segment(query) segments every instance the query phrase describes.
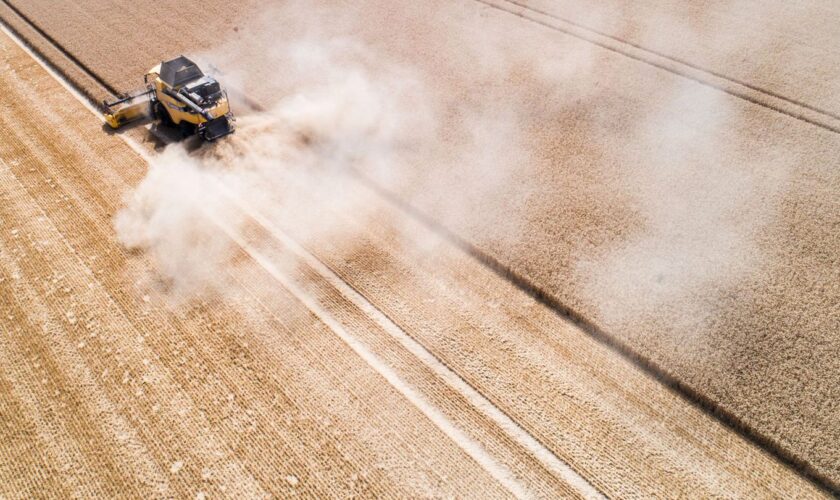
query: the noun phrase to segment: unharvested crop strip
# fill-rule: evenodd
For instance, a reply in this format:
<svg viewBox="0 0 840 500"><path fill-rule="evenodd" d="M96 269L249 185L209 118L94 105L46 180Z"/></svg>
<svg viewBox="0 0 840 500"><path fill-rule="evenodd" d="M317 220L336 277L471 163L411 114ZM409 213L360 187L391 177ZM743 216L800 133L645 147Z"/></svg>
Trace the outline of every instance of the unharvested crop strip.
<svg viewBox="0 0 840 500"><path fill-rule="evenodd" d="M59 51L64 56L87 75L108 92L114 96L121 95L118 91L103 78L62 45L45 31L36 23L22 12L13 4L8 0L0 0L3 4L24 22ZM43 60L49 60L34 45L30 43L29 48L40 55ZM59 72L62 76L68 80L72 80L59 67L52 65L54 70ZM6 23L5 29L17 33L17 39L23 39L23 36ZM95 102L94 97L88 92L83 91L85 95L91 102Z"/></svg>
<svg viewBox="0 0 840 500"><path fill-rule="evenodd" d="M39 52L28 44L16 31L5 23L0 18L0 31L7 36L13 41L36 62L65 89L84 106L92 113L100 118L104 124L104 119L95 106L94 100L88 93L84 91L70 79L59 69L52 64Z"/></svg>
<svg viewBox="0 0 840 500"><path fill-rule="evenodd" d="M665 54L596 30L514 0L498 0L511 6L501 5L494 0L472 0L496 10L507 13L562 33L618 54L668 72L765 108L840 135L840 115L831 112L783 95L702 67L684 60Z"/></svg>

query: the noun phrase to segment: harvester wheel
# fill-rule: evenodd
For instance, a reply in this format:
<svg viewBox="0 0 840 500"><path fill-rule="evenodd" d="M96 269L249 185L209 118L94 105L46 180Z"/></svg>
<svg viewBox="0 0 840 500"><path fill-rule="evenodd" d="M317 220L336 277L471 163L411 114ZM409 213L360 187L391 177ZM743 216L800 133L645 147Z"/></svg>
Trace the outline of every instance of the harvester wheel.
<svg viewBox="0 0 840 500"><path fill-rule="evenodd" d="M186 121L182 121L179 125L179 128L182 138L186 138L195 135L197 127L193 124Z"/></svg>
<svg viewBox="0 0 840 500"><path fill-rule="evenodd" d="M154 109L156 117L161 120L162 125L170 126L173 124L172 120L168 112L160 101L156 101Z"/></svg>

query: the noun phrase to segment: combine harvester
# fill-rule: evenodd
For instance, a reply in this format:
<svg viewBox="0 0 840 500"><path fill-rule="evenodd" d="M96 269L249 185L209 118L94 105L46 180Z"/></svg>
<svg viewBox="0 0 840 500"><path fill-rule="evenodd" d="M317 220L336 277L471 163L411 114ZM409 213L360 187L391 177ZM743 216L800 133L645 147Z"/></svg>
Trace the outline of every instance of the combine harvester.
<svg viewBox="0 0 840 500"><path fill-rule="evenodd" d="M165 125L178 127L185 137L196 134L206 141L212 141L233 132L235 123L229 104L227 94L213 77L204 74L195 63L183 56L163 62L150 70L144 77L145 89L112 102L103 101L105 119L109 126L116 129L128 123L147 117L153 117Z"/></svg>

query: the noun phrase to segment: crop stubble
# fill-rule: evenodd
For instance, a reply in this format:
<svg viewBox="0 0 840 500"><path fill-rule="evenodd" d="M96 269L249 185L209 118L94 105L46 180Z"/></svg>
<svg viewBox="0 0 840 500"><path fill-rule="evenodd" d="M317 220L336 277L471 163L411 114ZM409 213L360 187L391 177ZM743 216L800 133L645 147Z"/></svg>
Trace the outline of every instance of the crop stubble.
<svg viewBox="0 0 840 500"><path fill-rule="evenodd" d="M139 295L134 281L149 264L142 256L126 254L115 242L109 223L123 193L142 173L143 163L115 138L102 135L93 119L77 120L85 111L20 52L12 60L20 74L2 82L8 93L20 98L2 123L11 138L2 150L3 217L17 228L3 227L3 298L19 321L4 319L10 370L12 394L3 397L2 405L25 405L40 434L49 459L29 447L27 477L44 461L58 468L77 462L79 468L53 478L55 490L107 494L117 491L194 493L198 484L204 491L281 492L293 487L315 494L350 488L364 494L436 492L498 494L497 486L404 400L395 395L297 301L260 272L240 278L242 289L228 304L198 305L186 314L172 314L153 292L148 302ZM467 257L439 242L446 258L400 260L389 235L379 236L349 266L327 249L318 249L337 271L423 343L602 490L616 494L633 491L664 492L679 488L776 488L806 491L810 486L766 456L636 372L631 366L590 342L550 312L523 298L482 320L486 303L510 302L518 293ZM305 266L293 266L286 271L305 283L319 283L316 298L443 412L509 466L527 486L545 495L567 490L450 388L440 387L432 374ZM60 111L50 118L54 126L74 124L67 136L56 139L25 110L47 105ZM45 359L50 383L69 395L69 408L38 379L27 348ZM16 494L41 486L16 475L5 482ZM679 450L676 470L654 458L673 446ZM613 448L627 443L602 441L611 429L636 444L617 453ZM753 464L758 482L737 472L744 463ZM45 86L36 93L21 90L22 83L38 81ZM708 474L710 467L731 480L724 485ZM576 358L598 356L599 364L578 363ZM424 291L407 294L406 281ZM379 269L380 280L370 280L370 268ZM290 480L276 474L285 469L296 475ZM31 284L50 283L57 280L47 291ZM656 397L656 408L639 403ZM710 431L717 436L711 445L704 440ZM534 325L534 311L547 325ZM517 333L508 339L499 325ZM668 469L678 477L668 480L662 473ZM716 451L719 444L738 458ZM554 335L568 331L562 345ZM465 267L462 274L439 273ZM287 260L281 247L275 260ZM604 434L589 431L596 422ZM656 430L636 431L647 423ZM658 419L670 420L664 431Z"/></svg>
<svg viewBox="0 0 840 500"><path fill-rule="evenodd" d="M509 189L492 199L470 196L474 185L482 185L481 176L459 175L448 152L462 149L458 138L444 138L439 144L443 154L411 164L394 165L416 179L400 196L436 217L562 303L576 310L668 374L716 404L810 470L838 484L840 358L836 357L838 321L837 213L837 136L745 102L727 101L735 120L728 126L737 132L683 159L682 168L717 177L726 165L742 166L755 182L786 175L783 193L754 193L753 202L768 208L755 216L737 206L731 209L738 225L758 228L746 236L756 245L746 253L759 264L732 284L727 271L684 301L643 307L641 320L626 324L609 322L600 311L605 304L623 305L657 290L656 273L649 273L631 299L591 285L592 278L579 265L582 260L604 269L612 253L645 236L645 207L638 207L639 175L666 168L653 147L634 134L646 120L653 120L686 81L508 15L483 10L476 4L437 3L432 8L372 2L363 7L365 23L348 23L346 10L318 11L319 30L327 35L351 33L395 60L415 65L428 79L431 87L462 107L483 107L482 102L518 109L527 148L535 153L530 164L513 175ZM246 90L267 105L278 99L283 59L265 58L266 47L304 34L311 20L303 10L271 11L278 32L269 37L251 31L246 7L234 13L208 7L212 24L173 14L179 37L156 39L155 11L141 2L52 3L36 1L17 6L116 88L132 88L150 65L167 54L211 50L215 40L204 37L210 24L218 38L246 43L252 49L241 58L260 75ZM738 62L722 56L718 49L701 57L698 64L748 82L753 80L816 106L832 89L806 85L798 74L821 75L820 82L829 81L833 60L824 59L824 72L812 71L814 42L831 38L831 26L816 22L817 14L796 21L816 26L803 53L780 58L772 49L761 53L773 61L747 74L737 73ZM572 77L552 86L533 77L534 67L515 65L499 75L478 64L476 72L463 72L475 44L508 40L513 28L522 53L543 54L539 61L586 59ZM523 226L519 235L495 234L495 221L462 224L435 210L449 197L453 183L467 203L464 212L492 214L509 199L527 197L528 203L506 213ZM117 33L107 23L88 23L89 11L117 10L144 27ZM580 20L633 43L647 44L633 33L655 33L655 27L640 28L630 15L627 30ZM698 51L676 43L671 51L654 42L650 47L693 61ZM694 246L723 247L709 227L686 231L708 232ZM724 23L721 28L736 47L755 42L732 34L739 31ZM784 25L779 32L767 31L768 47L792 36ZM703 102L686 107L688 117L703 112ZM505 56L496 44L490 51L505 67ZM659 180L664 194L675 187ZM703 188L682 198L703 197ZM695 126L686 121L672 125L678 128ZM710 316L708 322L695 320L697 314ZM721 6L704 6L711 15ZM445 130L458 128L447 122L440 126ZM725 149L723 157L708 154Z"/></svg>
<svg viewBox="0 0 840 500"><path fill-rule="evenodd" d="M335 342L319 342L329 348L317 353L300 348L295 336L280 337L268 347L248 332L292 332L312 340L329 334L324 327L305 320L308 314L292 301L282 304L291 324L253 325L248 318L237 318L236 308L198 307L185 315L166 312L153 292L148 303L137 292L131 280L147 262L126 255L115 242L109 219L127 185L113 182L107 172L137 172L144 164L115 138L98 141L96 119L83 120L90 130L55 141L26 117L26 105L39 106L19 93L21 105L3 122L13 140L4 142L3 158L12 160L4 174L4 193L9 200L3 220L20 224L3 233L19 253L5 260L4 282L19 288L3 292L4 300L25 300L17 322L4 317L4 327L39 342L37 354L51 361L59 391L69 391L79 406L45 420L43 426L70 426L47 439L76 451L78 460L59 455L53 459L57 468L79 463L64 479L79 477L77 493L113 494L131 488L139 494L170 491L193 496L198 489L256 494L264 490L277 493L293 490L325 493L335 488L369 494L447 492L458 495L458 488L500 493L471 462L460 457L456 446L439 436L405 404L389 400L394 393L374 383L356 359ZM69 98L31 60L15 69L26 74L28 82L46 82L56 93L46 100L67 107ZM52 280L55 275L72 291L60 297L39 292L30 284ZM61 404L49 393L39 392L31 410ZM472 482L452 483L436 479L439 469L470 478ZM78 104L56 115L67 125L73 113L87 113ZM348 391L374 391L355 397L356 405L335 404L348 398ZM80 138L99 149L79 158ZM26 389L31 379L21 374L13 384ZM343 374L356 374L356 388ZM407 428L397 423L403 419L417 423ZM49 242L39 253L34 242ZM29 367L33 361L26 357L18 362ZM89 382L77 389L72 388L84 379ZM18 259L27 265L12 269ZM277 474L288 470L291 480ZM88 490L101 482L101 490Z"/></svg>
<svg viewBox="0 0 840 500"><path fill-rule="evenodd" d="M334 272L480 391L558 455L573 465L610 497L642 492L653 495L678 491L715 495L739 491L746 496L770 488L763 493L782 496L798 492L799 484L786 492L775 487L786 487L779 464L768 468L767 455L759 452L696 408L690 407L652 380L538 303L529 298L427 228L384 205L373 211L383 215L372 223L361 224L351 216L325 210L315 194L301 185L286 202L288 217L276 223L306 234L306 227L295 227L295 210L310 214L323 209L323 219L337 220L352 236L354 250L349 252L343 242L320 242L314 251ZM361 198L382 204L377 195L362 189Z"/></svg>

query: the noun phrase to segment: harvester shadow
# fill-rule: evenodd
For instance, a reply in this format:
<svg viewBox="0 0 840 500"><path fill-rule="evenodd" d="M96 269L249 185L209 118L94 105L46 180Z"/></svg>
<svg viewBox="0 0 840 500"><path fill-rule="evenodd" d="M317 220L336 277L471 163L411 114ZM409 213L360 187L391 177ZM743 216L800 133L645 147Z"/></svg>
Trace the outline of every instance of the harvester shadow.
<svg viewBox="0 0 840 500"><path fill-rule="evenodd" d="M138 120L121 126L117 129L113 128L106 123L102 123L102 129L109 135L119 135L128 131L132 130L136 128L144 125L151 122L148 120Z"/></svg>
<svg viewBox="0 0 840 500"><path fill-rule="evenodd" d="M102 124L102 130L109 135L119 135L128 134L132 136L142 144L150 146L154 151L159 152L174 143L183 143L187 150L191 152L201 147L201 140L195 140L196 136L185 136L176 128L160 124L151 120L139 120L122 126L118 129L114 129L106 124Z"/></svg>

